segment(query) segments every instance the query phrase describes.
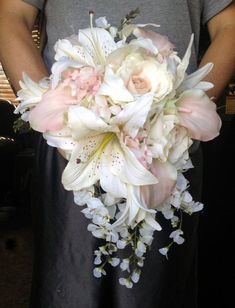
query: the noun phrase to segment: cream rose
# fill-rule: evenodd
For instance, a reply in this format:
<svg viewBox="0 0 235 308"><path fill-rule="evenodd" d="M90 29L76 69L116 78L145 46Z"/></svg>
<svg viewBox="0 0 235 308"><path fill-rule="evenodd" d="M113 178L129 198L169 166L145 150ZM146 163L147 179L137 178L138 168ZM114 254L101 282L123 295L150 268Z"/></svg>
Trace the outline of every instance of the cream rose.
<svg viewBox="0 0 235 308"><path fill-rule="evenodd" d="M162 63L158 62L155 58L148 56L143 48L138 48L133 52L129 54L126 51L123 47L121 58L122 60L118 67L117 63L114 64L115 73L123 80L125 85L131 94L136 95L141 95L149 92L154 93L155 99L160 100L164 98L168 94L172 91L173 85L174 77L167 68L167 60L163 61Z"/></svg>

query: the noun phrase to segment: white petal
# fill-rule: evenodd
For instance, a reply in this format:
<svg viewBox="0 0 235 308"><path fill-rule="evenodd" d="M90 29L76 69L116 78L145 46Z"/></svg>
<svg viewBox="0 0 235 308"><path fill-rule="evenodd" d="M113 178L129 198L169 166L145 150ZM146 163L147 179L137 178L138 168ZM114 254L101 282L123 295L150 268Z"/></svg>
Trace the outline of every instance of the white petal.
<svg viewBox="0 0 235 308"><path fill-rule="evenodd" d="M77 143L72 137L69 129L61 129L63 130L52 132L44 133L43 135L44 139L46 139L48 145L62 149L66 151L72 151Z"/></svg>
<svg viewBox="0 0 235 308"><path fill-rule="evenodd" d="M194 38L194 36L192 33L188 47L182 60L180 64L178 65L177 70L177 78L174 87L177 88L181 84L185 77L185 72L189 64L189 62L191 54L191 50Z"/></svg>
<svg viewBox="0 0 235 308"><path fill-rule="evenodd" d="M124 84L124 82L121 78L114 74L113 70L109 67L106 67L103 84L101 86L97 94L99 95L103 95L108 96L112 99L118 101L129 102L134 100L132 95L131 94L127 89Z"/></svg>
<svg viewBox="0 0 235 308"><path fill-rule="evenodd" d="M156 55L158 53L158 49L156 47L153 43L151 39L147 38L145 38L141 37L131 41L130 44L131 45L133 45L144 48L152 53Z"/></svg>
<svg viewBox="0 0 235 308"><path fill-rule="evenodd" d="M80 140L85 137L99 133L110 131L112 130L112 128L93 112L90 110L84 107L78 106L73 106L69 108L68 113L68 127L70 127L72 132L72 135L75 140Z"/></svg>
<svg viewBox="0 0 235 308"><path fill-rule="evenodd" d="M162 227L160 225L155 219L152 214L146 214L145 220L147 224L153 228L154 230L161 231L162 229Z"/></svg>
<svg viewBox="0 0 235 308"><path fill-rule="evenodd" d="M102 151L103 142L107 141L106 140L107 135L98 135L100 136L86 138L85 140L78 142L64 171L62 177L62 182L66 190L78 190L89 187L96 183L100 176L100 159Z"/></svg>
<svg viewBox="0 0 235 308"><path fill-rule="evenodd" d="M180 93L186 90L191 89L195 87L198 88L198 85L201 80L206 76L207 76L210 71L212 70L213 66L213 64L211 63L207 63L207 64L186 77L180 86L177 90L177 93ZM214 85L210 83L206 83L207 87L210 86L210 89Z"/></svg>
<svg viewBox="0 0 235 308"><path fill-rule="evenodd" d="M86 49L93 59L93 60L96 65L100 64L104 64L106 58L112 51L116 49L116 44L113 38L109 32L104 29L98 28L89 28L85 29L79 30L79 37L78 39L80 44Z"/></svg>
<svg viewBox="0 0 235 308"><path fill-rule="evenodd" d="M133 138L135 138L137 134L139 129L144 126L151 107L153 100L153 94L149 93L143 95L133 102L126 104L122 111L117 115L118 116L113 117L113 121L112 123L119 125L123 125L124 123L123 130L125 133Z"/></svg>
<svg viewBox="0 0 235 308"><path fill-rule="evenodd" d="M109 157L104 157L101 162L101 167L102 171L100 175L100 184L103 190L111 195L116 198L126 198L127 196L127 191L126 184L122 182L118 176L113 174L110 169L111 169L108 162Z"/></svg>
<svg viewBox="0 0 235 308"><path fill-rule="evenodd" d="M110 169L113 174L118 175L121 180L125 183L135 185L137 186L142 185L154 184L158 183L157 178L150 172L139 162L135 156L128 148L125 144L121 144L117 142L113 142L112 146L111 159Z"/></svg>

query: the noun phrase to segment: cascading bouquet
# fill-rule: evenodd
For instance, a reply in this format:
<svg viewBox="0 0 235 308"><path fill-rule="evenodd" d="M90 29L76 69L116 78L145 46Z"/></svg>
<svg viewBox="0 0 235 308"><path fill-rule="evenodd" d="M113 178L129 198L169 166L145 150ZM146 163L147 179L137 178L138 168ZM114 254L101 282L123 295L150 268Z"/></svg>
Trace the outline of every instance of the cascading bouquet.
<svg viewBox="0 0 235 308"><path fill-rule="evenodd" d="M87 226L93 236L104 240L104 245L97 248L94 252L94 276L99 277L106 274L105 267L107 263L120 267L124 275L118 281L130 289L139 279L147 249L151 246L154 232L162 229L155 216L160 211L165 218L171 220L173 230L170 236L170 244L160 249L160 253L167 256L169 248L173 243L182 244L184 240L181 219L181 212L191 214L202 209L203 205L198 202L194 202L188 190L189 183L182 173L193 167L189 155L189 149L194 140L208 141L216 137L219 133L221 121L216 111L216 106L204 92L212 87L211 83L200 81L208 74L212 67L211 62L190 75L186 74L193 41L193 35L183 58L181 59L167 38L147 28L157 26L153 24L138 25L131 22L136 12L132 11L122 21L121 27L117 28L111 26L103 16L96 20L96 28L92 24L93 13L90 13L90 28L79 30L78 36L74 35L65 39L58 40L55 46L55 60L50 77L37 83L24 74L21 89L18 93L19 104L15 112L20 113L23 120L28 121L33 129L43 133L48 145L59 148L68 162L62 176L62 182L65 189L73 191L75 203L83 207L82 212L92 222ZM126 258L120 259L117 254L121 248L131 252Z"/></svg>

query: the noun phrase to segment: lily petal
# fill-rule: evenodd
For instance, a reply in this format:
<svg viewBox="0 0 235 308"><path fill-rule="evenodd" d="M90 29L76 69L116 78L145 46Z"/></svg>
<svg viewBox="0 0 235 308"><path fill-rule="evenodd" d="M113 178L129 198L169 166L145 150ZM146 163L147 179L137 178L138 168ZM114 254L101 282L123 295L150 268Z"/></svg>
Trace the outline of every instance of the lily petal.
<svg viewBox="0 0 235 308"><path fill-rule="evenodd" d="M124 102L129 102L134 100L132 95L131 94L127 89L124 84L124 82L121 78L114 74L113 70L109 67L107 67L105 72L104 79L104 80L97 94L102 95L109 96L111 99Z"/></svg>
<svg viewBox="0 0 235 308"><path fill-rule="evenodd" d="M154 95L152 93L148 93L143 95L138 98L133 102L126 104L122 111L116 116L112 118L112 123L118 125L123 125L123 130L125 133L133 138L135 138L137 134L139 129L144 126L152 104Z"/></svg>
<svg viewBox="0 0 235 308"><path fill-rule="evenodd" d="M213 66L213 64L212 63L208 63L202 67L186 77L180 86L177 90L178 93L181 93L187 90L194 88L198 88L198 86L201 80L203 80L204 77L208 75L208 73L212 70ZM207 86L205 89L205 81L204 84L204 89L202 90L207 90L213 87L213 84L209 83L206 84Z"/></svg>
<svg viewBox="0 0 235 308"><path fill-rule="evenodd" d="M194 38L194 36L192 33L190 40L190 41L184 56L182 60L179 64L177 68L177 76L174 87L177 89L184 79L185 78L185 74L187 67L188 67L191 54L191 50Z"/></svg>
<svg viewBox="0 0 235 308"><path fill-rule="evenodd" d="M95 113L88 109L84 107L80 106L73 106L69 108L68 113L68 125L71 129L72 135L74 139L79 141L80 140L85 137L92 135L98 134L104 132L112 131L112 127L107 124L99 117L95 115Z"/></svg>
<svg viewBox="0 0 235 308"><path fill-rule="evenodd" d="M137 186L142 185L154 184L158 183L158 179L141 164L135 156L124 143L120 144L116 142L112 144L112 150L111 155L112 159L112 163L110 167L112 173L118 175L121 180L125 183Z"/></svg>
<svg viewBox="0 0 235 308"><path fill-rule="evenodd" d="M67 190L75 190L77 191L82 189L87 188L95 184L98 180L100 176L100 163L104 147L107 142L109 142L108 138L111 136L107 134L101 134L94 137L89 137L79 141L77 145L72 153L71 157L66 167L63 172L62 177L62 183Z"/></svg>

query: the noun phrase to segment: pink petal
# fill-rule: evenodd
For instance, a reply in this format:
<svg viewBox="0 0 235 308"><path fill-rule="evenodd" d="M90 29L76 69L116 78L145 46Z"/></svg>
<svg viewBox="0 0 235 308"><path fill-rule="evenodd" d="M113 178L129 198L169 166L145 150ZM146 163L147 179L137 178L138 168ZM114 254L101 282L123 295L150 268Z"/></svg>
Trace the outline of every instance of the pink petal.
<svg viewBox="0 0 235 308"><path fill-rule="evenodd" d="M156 208L164 202L171 194L175 186L176 182L177 174L176 170L172 164L168 163L161 163L160 161L156 160L152 163L150 170L155 176L156 176L159 181L159 183L152 185L141 186L141 195L144 200L144 201L148 208Z"/></svg>
<svg viewBox="0 0 235 308"><path fill-rule="evenodd" d="M165 56L167 56L173 52L174 46L168 39L167 37L148 29L142 28L138 28L134 30L134 34L138 37L142 37L151 39L153 43L157 48L160 53Z"/></svg>
<svg viewBox="0 0 235 308"><path fill-rule="evenodd" d="M72 97L71 92L71 88L61 83L57 88L48 90L42 97L42 99L30 112L29 117L29 121L32 128L37 131L41 132L52 131L56 131L62 129L64 126L64 114L67 110L71 104L75 104L76 100Z"/></svg>
<svg viewBox="0 0 235 308"><path fill-rule="evenodd" d="M194 95L187 94L183 97L177 102L179 120L181 125L187 128L190 134L192 139L204 141L208 141L213 139L218 136L221 126L221 120L216 110L216 104L209 99L203 92L198 90Z"/></svg>

